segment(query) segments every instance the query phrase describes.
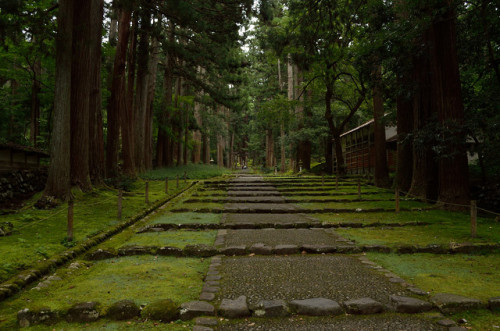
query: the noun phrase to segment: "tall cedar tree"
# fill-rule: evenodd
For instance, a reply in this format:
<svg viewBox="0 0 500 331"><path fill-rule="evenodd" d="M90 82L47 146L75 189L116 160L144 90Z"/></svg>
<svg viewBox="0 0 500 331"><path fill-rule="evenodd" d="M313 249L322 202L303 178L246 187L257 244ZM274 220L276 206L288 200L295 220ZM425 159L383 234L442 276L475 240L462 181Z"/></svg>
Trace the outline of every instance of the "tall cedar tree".
<svg viewBox="0 0 500 331"><path fill-rule="evenodd" d="M73 23L73 12L74 0L60 0L57 18L56 59L55 92L54 101L53 126L51 142L50 148L51 160L48 173L48 178L42 199L49 197L54 197L61 200L66 200L70 195L70 137L71 85L71 70Z"/></svg>

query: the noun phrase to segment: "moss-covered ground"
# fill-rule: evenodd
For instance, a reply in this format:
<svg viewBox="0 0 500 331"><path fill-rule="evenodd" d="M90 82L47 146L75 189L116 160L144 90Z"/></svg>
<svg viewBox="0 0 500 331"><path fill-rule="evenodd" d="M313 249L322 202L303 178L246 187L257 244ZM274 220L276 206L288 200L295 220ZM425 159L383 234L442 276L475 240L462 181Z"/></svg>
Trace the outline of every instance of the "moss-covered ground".
<svg viewBox="0 0 500 331"><path fill-rule="evenodd" d="M49 327L43 325L26 328L26 330L35 331L60 330L69 331L78 331L82 330L91 331L114 331L127 330L131 331L154 330L183 331L192 329L194 325L194 321L180 321L180 320L166 324L154 321L145 320L119 321L112 321L103 319L93 323L83 325L80 323L73 323L61 322Z"/></svg>
<svg viewBox="0 0 500 331"><path fill-rule="evenodd" d="M182 213L175 213L167 212L157 216L148 223L151 224L161 224L165 223L170 224L187 224L191 223L208 224L214 224L220 223L221 218L221 214L199 213L188 212Z"/></svg>
<svg viewBox="0 0 500 331"><path fill-rule="evenodd" d="M405 254L401 255L393 254L367 253L367 257L371 260L390 270L415 285L426 291L433 293L452 293L480 299L485 301L489 298L500 294L500 277L498 277L498 271L500 268L500 256L496 255L461 255Z"/></svg>
<svg viewBox="0 0 500 331"><path fill-rule="evenodd" d="M15 231L12 235L1 238L0 243L1 258L0 263L0 281L4 281L16 273L67 249L67 243L65 242L67 225L67 205L62 205L50 210L40 210L32 207L40 196L39 194L34 196L31 200L26 202L27 207L16 213L2 216L2 221L7 221L13 223ZM117 191L109 188L101 188L89 193L84 193L74 190L74 243L78 243L86 240L93 235L119 223L117 219ZM123 202L122 219L124 220L137 214L149 206L145 203L144 188L144 183L141 179L129 187L130 191L124 193ZM151 203L175 194L186 187L190 182L185 183L181 182L179 189L171 189L167 196L164 191L164 182L149 182L149 199Z"/></svg>
<svg viewBox="0 0 500 331"><path fill-rule="evenodd" d="M6 321L0 325L0 329L13 325L17 311L26 308L33 308L48 307L54 310L64 310L79 302L96 301L101 303L104 308L119 300L128 299L132 300L139 305L146 304L161 298L168 298L178 304L189 301L196 300L201 290L204 277L210 260L191 258L182 258L155 256L133 256L106 260L91 263L85 262L88 266L76 270L67 268L58 270L57 274L63 280L53 282L49 287L25 292L0 304L0 321Z"/></svg>
<svg viewBox="0 0 500 331"><path fill-rule="evenodd" d="M119 237L112 238L104 243L101 248L112 248L117 249L125 245L154 246L158 247L167 246L181 248L181 249L188 245L194 245L198 244L213 245L217 232L218 231L205 231L183 230L178 230L174 231L154 232L148 232L137 234L131 237L125 242Z"/></svg>
<svg viewBox="0 0 500 331"><path fill-rule="evenodd" d="M320 202L316 203L300 203L297 205L305 209L315 210L326 209L352 209L353 211L357 209L365 210L382 208L385 209L395 209L395 201L363 201L359 202L355 201L356 202L328 202L324 203ZM406 201L402 200L400 203L400 208L407 208L405 209L418 208L422 209L425 208L429 208L432 206L418 201Z"/></svg>

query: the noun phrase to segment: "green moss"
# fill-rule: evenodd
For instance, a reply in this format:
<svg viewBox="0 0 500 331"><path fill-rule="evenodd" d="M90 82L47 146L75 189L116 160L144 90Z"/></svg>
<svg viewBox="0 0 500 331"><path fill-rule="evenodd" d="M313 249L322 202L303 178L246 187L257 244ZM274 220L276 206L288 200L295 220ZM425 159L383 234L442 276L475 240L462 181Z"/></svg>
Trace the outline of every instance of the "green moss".
<svg viewBox="0 0 500 331"><path fill-rule="evenodd" d="M433 224L426 226L416 226L396 228L383 228L343 229L339 228L336 232L347 238L355 240L358 244L379 244L392 246L408 244L419 245L461 243L465 242L480 243L496 243L500 242L500 224L494 223L479 227L478 231L478 235L475 239L470 237L470 225L466 222L457 222L445 224Z"/></svg>
<svg viewBox="0 0 500 331"><path fill-rule="evenodd" d="M39 210L32 207L27 208L18 213L2 216L2 221L8 221L14 224L15 231L11 236L3 237L0 243L0 249L2 256L0 263L0 281L4 281L15 274L20 270L27 268L67 249L63 244L66 236L67 216L67 205L62 205L52 210ZM74 242L78 243L86 241L90 237L120 223L116 217L117 192L109 189L96 189L92 192L86 194L74 190L75 199L74 212ZM132 186L134 191L128 193L124 196L122 218L124 220L145 210L149 207L144 201L144 184L141 180ZM164 186L162 182L151 182L150 187L150 199L151 203L167 197L164 192ZM41 195L36 195L26 204L32 206ZM170 195L174 195L187 186L182 183L179 190L171 190Z"/></svg>
<svg viewBox="0 0 500 331"><path fill-rule="evenodd" d="M210 224L216 224L220 223L221 218L221 214L195 213L190 212L184 213L174 213L168 212L154 218L149 224L160 224L164 223L173 224L187 224L191 223Z"/></svg>
<svg viewBox="0 0 500 331"><path fill-rule="evenodd" d="M500 288L500 279L497 272L500 268L500 256L496 255L481 256L457 255L410 254L398 255L392 254L368 253L367 257L378 264L400 276L411 283L426 291L437 293L443 292L456 294L484 300L494 296L494 289Z"/></svg>
<svg viewBox="0 0 500 331"><path fill-rule="evenodd" d="M179 307L172 300L166 299L162 299L153 302L147 305L143 310L141 316L148 319L153 320L168 322L178 319L179 313Z"/></svg>
<svg viewBox="0 0 500 331"><path fill-rule="evenodd" d="M297 204L301 207L307 209L350 209L375 209L379 208L390 209L395 209L395 201L378 201L376 202L361 202L339 203L303 203ZM400 201L400 208L427 208L431 207L431 205L416 201Z"/></svg>
<svg viewBox="0 0 500 331"><path fill-rule="evenodd" d="M176 231L154 232L147 232L131 236L127 241L122 241L120 237L112 238L101 246L103 248L118 248L124 245L156 246L167 246L183 248L187 245L194 244L200 244L213 245L217 232L218 231L201 231L180 230Z"/></svg>
<svg viewBox="0 0 500 331"><path fill-rule="evenodd" d="M113 331L128 330L132 331L147 330L153 330L184 331L193 329L194 321L177 321L169 323L162 323L155 321L150 321L138 320L118 322L105 319L98 320L99 321L84 325L76 323L72 323L62 322L51 326L50 330L79 331L83 329L91 331ZM47 326L33 326L26 330L35 331L44 331L48 330Z"/></svg>
<svg viewBox="0 0 500 331"><path fill-rule="evenodd" d="M27 291L3 302L0 308L0 321L5 321L5 324L15 323L16 315L19 310L26 308L46 306L54 310L66 309L78 302L97 301L107 308L114 302L124 299L129 299L139 304L147 304L161 298L167 298L173 301L176 305L198 299L209 264L208 260L193 258L184 258L145 256L133 256L107 260L97 262L88 268L83 268L75 270L64 269L57 272L64 280L53 282L49 287L39 290ZM4 328L4 324L0 324L0 329Z"/></svg>
<svg viewBox="0 0 500 331"><path fill-rule="evenodd" d="M453 320L465 319L468 322L464 325L473 329L471 330L496 330L500 329L500 315L487 310L476 310L472 312L465 312L453 315L449 317Z"/></svg>
<svg viewBox="0 0 500 331"><path fill-rule="evenodd" d="M179 208L195 211L198 210L204 210L209 209L207 210L216 209L220 209L224 208L224 204L222 203L215 203L211 202L209 203L184 203L181 205L177 206L177 208L173 208L172 210Z"/></svg>

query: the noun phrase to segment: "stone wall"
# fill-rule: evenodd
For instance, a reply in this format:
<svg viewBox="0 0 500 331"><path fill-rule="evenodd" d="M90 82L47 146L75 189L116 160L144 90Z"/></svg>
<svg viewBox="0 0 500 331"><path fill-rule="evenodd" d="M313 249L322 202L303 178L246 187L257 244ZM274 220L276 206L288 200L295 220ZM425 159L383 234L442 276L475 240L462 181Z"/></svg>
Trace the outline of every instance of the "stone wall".
<svg viewBox="0 0 500 331"><path fill-rule="evenodd" d="M10 209L15 208L25 199L29 198L34 194L43 190L47 179L47 169L43 168L30 170L17 170L10 172L0 174L0 208Z"/></svg>

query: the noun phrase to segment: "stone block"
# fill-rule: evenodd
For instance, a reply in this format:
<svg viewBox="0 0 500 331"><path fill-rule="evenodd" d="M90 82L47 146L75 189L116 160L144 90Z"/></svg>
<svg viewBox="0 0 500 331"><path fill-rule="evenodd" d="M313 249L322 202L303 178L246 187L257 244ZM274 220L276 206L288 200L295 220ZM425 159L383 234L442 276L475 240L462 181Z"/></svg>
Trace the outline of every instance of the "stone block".
<svg viewBox="0 0 500 331"><path fill-rule="evenodd" d="M390 295L390 299L395 308L397 312L404 313L420 313L428 311L432 309L433 305L429 302L410 297L401 296L395 295Z"/></svg>
<svg viewBox="0 0 500 331"><path fill-rule="evenodd" d="M442 313L447 314L451 314L464 311L478 309L482 308L484 305L480 300L474 299L452 294L440 293L432 296L431 301L439 308Z"/></svg>
<svg viewBox="0 0 500 331"><path fill-rule="evenodd" d="M99 308L100 304L97 302L81 302L83 303L78 303L72 306L68 311L66 316L66 320L71 323L72 322L84 323L96 321L100 316Z"/></svg>
<svg viewBox="0 0 500 331"><path fill-rule="evenodd" d="M140 310L138 306L134 302L130 300L121 300L111 305L107 311L106 317L113 320L127 320L132 319L140 315Z"/></svg>
<svg viewBox="0 0 500 331"><path fill-rule="evenodd" d="M361 299L356 299L345 301L343 304L345 308L347 313L352 314L358 314L362 315L369 314L375 314L383 312L384 308L381 303L370 298L359 298Z"/></svg>
<svg viewBox="0 0 500 331"><path fill-rule="evenodd" d="M221 303L218 311L219 315L228 318L240 318L250 316L250 311L247 304L247 299L245 296L241 296L234 300L228 299L223 299Z"/></svg>
<svg viewBox="0 0 500 331"><path fill-rule="evenodd" d="M180 311L180 320L190 320L197 317L202 316L211 316L215 315L215 310L214 306L206 302L202 301L190 301L192 302L182 303Z"/></svg>
<svg viewBox="0 0 500 331"><path fill-rule="evenodd" d="M289 310L287 305L284 300L265 300L260 302L254 310L254 315L257 317L284 317L289 315Z"/></svg>
<svg viewBox="0 0 500 331"><path fill-rule="evenodd" d="M318 316L339 315L343 313L342 309L338 303L332 300L324 298L314 298L310 299L300 300L295 300L290 303L290 307L295 313L303 315Z"/></svg>

